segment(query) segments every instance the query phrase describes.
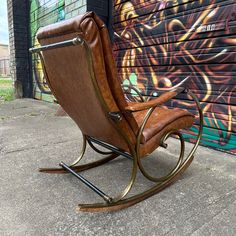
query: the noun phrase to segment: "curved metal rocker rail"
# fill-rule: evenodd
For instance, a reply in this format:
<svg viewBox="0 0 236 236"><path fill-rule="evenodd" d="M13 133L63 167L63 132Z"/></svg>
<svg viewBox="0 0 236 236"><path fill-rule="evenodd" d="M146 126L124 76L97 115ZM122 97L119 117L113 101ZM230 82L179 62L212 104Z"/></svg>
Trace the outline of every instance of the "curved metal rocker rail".
<svg viewBox="0 0 236 236"><path fill-rule="evenodd" d="M194 154L199 144L201 138L203 125L203 116L200 104L197 98L191 91L182 88L178 88L178 93L184 92L190 95L195 102L196 103L199 114L200 123L198 136L195 144L185 160L184 159L184 153L185 149L183 137L179 131L171 131L163 136L160 146L167 148L166 139L168 139L171 134L177 135L180 139L181 149L178 161L175 167L165 176L158 178L149 175L142 165L139 151L141 135L148 120L157 105L153 106L148 109L138 133L135 148L131 143L127 136L118 129L117 124L120 118L120 114L111 114L111 121L116 129L119 131L121 137L126 141L130 151L130 154L88 136L83 135L83 144L80 156L69 166L68 166L62 162L59 165L63 168L41 168L39 171L49 173L68 173L67 170L74 175L99 195L106 201L104 203L84 204L79 204L78 210L86 212L105 212L119 210L128 207L146 199L159 192L175 181L180 174L184 172L191 163L194 157ZM133 160L133 166L130 180L125 188L121 193L121 194L113 198L105 194L99 189L87 180L77 173L89 169L99 166L112 160L118 157L119 154ZM40 48L32 49L29 51L38 53L41 59L45 76L47 76L41 51L53 48L67 46L76 45L78 44L85 47L88 53L87 58L89 62L91 78L98 96L105 111L109 112L109 111L102 97L99 92L98 86L92 68L92 59L90 50L86 42L86 41L78 37L76 38L65 42L56 43L58 44L44 46ZM125 197L130 191L135 181L138 167L144 176L151 181L156 183L153 187L137 195L126 198ZM84 155L87 141L92 149L101 154L108 156L100 160L89 163L84 165L76 166ZM101 151L92 144L96 143L110 150L110 152Z"/></svg>

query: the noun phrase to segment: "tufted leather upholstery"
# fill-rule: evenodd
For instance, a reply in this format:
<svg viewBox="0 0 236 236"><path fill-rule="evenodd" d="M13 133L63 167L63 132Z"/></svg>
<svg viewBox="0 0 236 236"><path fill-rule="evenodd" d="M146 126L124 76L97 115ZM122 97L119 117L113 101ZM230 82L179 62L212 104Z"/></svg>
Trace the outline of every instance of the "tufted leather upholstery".
<svg viewBox="0 0 236 236"><path fill-rule="evenodd" d="M153 102L141 105L130 104L126 101L118 78L108 33L104 23L92 12L90 12L71 19L44 27L38 31L37 37L41 45L49 44L71 39L78 35L86 41L92 53L92 74L90 73L86 49L80 46L72 46L44 51L43 54L45 66L48 76L48 82L52 92L57 99L59 103L67 113L77 124L84 134L93 137L127 151L129 151L128 146L122 137L119 132L121 132L127 136L133 146L135 145L137 133L143 119L147 111L145 106ZM192 125L195 117L187 111L180 109L175 109L171 110L166 108L157 107L150 118L143 132L140 151L142 156L150 153L158 147L160 142L160 138L167 132L174 129L180 129L188 127ZM122 117L121 121L114 123L109 117L108 113L121 111ZM106 112L96 93L101 94L107 108ZM95 90L92 80L93 76L94 77L100 91ZM163 96L162 103L173 94L168 94ZM132 112L132 109L141 106L142 111ZM128 108L129 112L123 112Z"/></svg>

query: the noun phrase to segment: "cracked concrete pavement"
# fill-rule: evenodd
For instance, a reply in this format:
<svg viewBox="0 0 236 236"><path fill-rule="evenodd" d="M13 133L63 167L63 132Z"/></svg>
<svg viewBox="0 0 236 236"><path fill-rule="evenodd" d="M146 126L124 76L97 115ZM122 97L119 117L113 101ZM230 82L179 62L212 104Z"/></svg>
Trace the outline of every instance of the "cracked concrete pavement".
<svg viewBox="0 0 236 236"><path fill-rule="evenodd" d="M75 159L82 144L80 131L69 117L61 117L55 116L57 105L29 99L23 99L5 103L0 105L0 160L1 164L0 179L0 235L4 236L13 235L21 236L30 235L38 236L45 235L134 235L162 235L223 236L236 236L236 156L224 153L203 147L198 148L195 160L188 170L182 175L178 181L160 193L142 202L127 209L111 213L103 213L95 214L78 212L74 211L78 203L95 202L101 199L80 183L71 175L54 175L44 174L37 171L39 167L54 166L62 160L69 163ZM117 193L128 181L131 165L130 160L119 158L103 166L84 172L84 176L112 195ZM144 159L146 167L153 171L161 173L167 170L173 163L177 149L176 140L172 139L169 142L170 149L167 153L164 149L155 152L158 156L159 163L153 154L151 158ZM139 174L138 181L132 194L143 190L151 185ZM88 148L83 163L89 160L97 159L101 157ZM191 148L191 144L187 143L187 149Z"/></svg>

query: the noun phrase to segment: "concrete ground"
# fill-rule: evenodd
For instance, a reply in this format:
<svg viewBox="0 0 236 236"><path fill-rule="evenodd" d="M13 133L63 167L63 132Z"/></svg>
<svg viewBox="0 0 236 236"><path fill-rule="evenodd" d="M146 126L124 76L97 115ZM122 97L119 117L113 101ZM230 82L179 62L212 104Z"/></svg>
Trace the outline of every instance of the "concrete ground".
<svg viewBox="0 0 236 236"><path fill-rule="evenodd" d="M100 201L100 198L84 186L74 177L70 175L54 175L44 174L37 171L39 167L53 166L62 160L68 163L75 159L81 146L81 133L69 117L58 117L54 115L57 109L56 105L29 99L24 99L6 103L0 105L0 160L1 164L0 177L0 236L15 235L23 236L30 235L38 236L47 235L141 235L162 235L223 236L236 236L236 156L230 155L203 147L198 149L194 162L178 181L160 193L142 202L127 209L111 213L84 213L75 211L77 204L82 203ZM81 173L100 187L104 191L113 194L118 193L120 188L126 184L128 180L131 166L131 162L124 158L119 158L103 166ZM172 165L177 149L177 140L172 139L169 143L171 150L167 152L163 150L157 151L160 160L157 166L157 161L154 157L144 159L147 168L156 167L165 171ZM133 193L143 190L150 185L140 174ZM99 155L89 148L83 161L98 159ZM191 144L186 143L189 149Z"/></svg>

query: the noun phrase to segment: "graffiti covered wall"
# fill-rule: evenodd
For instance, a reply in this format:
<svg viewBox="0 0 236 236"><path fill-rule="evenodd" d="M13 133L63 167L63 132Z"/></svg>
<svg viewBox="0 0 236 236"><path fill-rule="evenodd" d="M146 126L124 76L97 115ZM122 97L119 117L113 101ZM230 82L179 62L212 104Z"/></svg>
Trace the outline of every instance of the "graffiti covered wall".
<svg viewBox="0 0 236 236"><path fill-rule="evenodd" d="M204 131L202 144L230 152L236 153L236 35L236 5L235 0L167 0L115 0L113 16L114 22L113 26L115 34L114 41L114 53L118 68L118 72L122 83L135 85L142 93L148 96L157 96L160 89L178 86L184 86L189 88L199 97L204 113ZM195 113L194 105L183 96L182 98L173 100L168 106L184 107ZM184 136L190 140L196 136L198 123Z"/></svg>
<svg viewBox="0 0 236 236"><path fill-rule="evenodd" d="M86 0L31 0L30 5L30 19L31 39L31 43L33 48L39 46L38 42L35 36L39 28L62 20L67 19L80 14L86 12ZM32 65L33 87L33 94L34 98L43 100L53 102L54 99L46 82L42 69L42 65L37 55L32 55Z"/></svg>

